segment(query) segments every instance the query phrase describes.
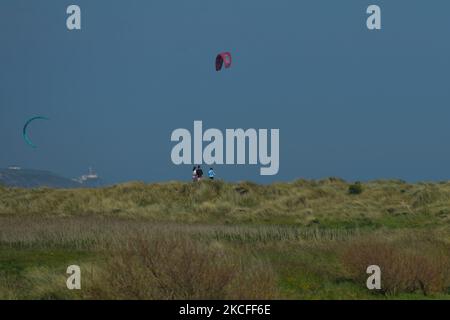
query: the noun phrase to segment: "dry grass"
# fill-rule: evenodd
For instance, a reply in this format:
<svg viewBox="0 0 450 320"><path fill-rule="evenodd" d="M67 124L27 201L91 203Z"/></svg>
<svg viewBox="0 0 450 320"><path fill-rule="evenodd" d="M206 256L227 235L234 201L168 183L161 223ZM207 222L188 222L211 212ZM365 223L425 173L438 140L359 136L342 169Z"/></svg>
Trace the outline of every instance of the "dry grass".
<svg viewBox="0 0 450 320"><path fill-rule="evenodd" d="M58 217L54 218L23 217L23 218L5 217L0 219L0 245L16 248L68 248L76 250L108 250L113 246L127 241L136 234L151 238L154 233L160 232L168 234L183 234L204 242L217 241L226 241L238 244L267 243L293 241L336 241L349 239L361 232L356 229L325 229L275 225L271 226L265 225L260 226L248 225L223 225L156 223L151 221L119 218L75 217L62 218Z"/></svg>

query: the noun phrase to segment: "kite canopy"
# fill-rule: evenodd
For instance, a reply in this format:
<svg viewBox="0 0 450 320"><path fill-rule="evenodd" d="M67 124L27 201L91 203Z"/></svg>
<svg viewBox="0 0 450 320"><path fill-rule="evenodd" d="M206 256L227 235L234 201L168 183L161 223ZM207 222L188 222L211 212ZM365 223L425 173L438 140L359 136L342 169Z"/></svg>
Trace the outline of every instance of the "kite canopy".
<svg viewBox="0 0 450 320"><path fill-rule="evenodd" d="M216 71L220 71L221 70L224 65L226 67L224 68L229 68L231 66L232 60L231 53L227 52L223 52L219 54L218 54L216 58Z"/></svg>
<svg viewBox="0 0 450 320"><path fill-rule="evenodd" d="M31 147L36 148L36 145L33 144L29 138L27 132L28 127L30 123L36 120L50 120L46 117L42 116L35 116L37 117L30 118L25 124L23 128L23 137L26 143L31 146Z"/></svg>

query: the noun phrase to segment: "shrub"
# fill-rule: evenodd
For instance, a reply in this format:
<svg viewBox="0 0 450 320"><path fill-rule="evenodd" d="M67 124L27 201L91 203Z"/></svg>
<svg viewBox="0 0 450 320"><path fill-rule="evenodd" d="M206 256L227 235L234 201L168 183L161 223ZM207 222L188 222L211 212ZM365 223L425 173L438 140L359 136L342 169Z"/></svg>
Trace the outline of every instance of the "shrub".
<svg viewBox="0 0 450 320"><path fill-rule="evenodd" d="M108 259L105 267L98 277L94 277L94 285L88 290L93 299L240 299L268 299L274 297L276 289L275 276L268 265L261 266L261 261L250 263L245 263L221 248L214 248L205 245L183 236L157 236L150 240L139 237L129 241L112 256Z"/></svg>
<svg viewBox="0 0 450 320"><path fill-rule="evenodd" d="M381 292L389 294L396 294L401 292L412 293L420 290L424 295L435 293L445 292L450 280L449 273L450 264L447 257L437 253L431 254L431 249L428 253L421 250L416 250L412 251L390 242L382 242L378 240L371 241L365 240L359 243L354 242L345 249L343 255L343 263L347 268L351 277L355 280L364 284L368 276L366 272L367 267L371 265L378 265L381 269L381 276L382 288Z"/></svg>
<svg viewBox="0 0 450 320"><path fill-rule="evenodd" d="M349 194L354 195L361 194L363 192L363 188L361 183L359 182L355 182L355 183L350 185L348 189Z"/></svg>

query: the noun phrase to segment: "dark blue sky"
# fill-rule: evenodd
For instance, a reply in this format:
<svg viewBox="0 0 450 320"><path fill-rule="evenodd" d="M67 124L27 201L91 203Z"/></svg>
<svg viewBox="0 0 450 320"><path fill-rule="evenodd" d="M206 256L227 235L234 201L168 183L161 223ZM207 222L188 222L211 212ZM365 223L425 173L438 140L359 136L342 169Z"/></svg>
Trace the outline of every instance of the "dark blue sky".
<svg viewBox="0 0 450 320"><path fill-rule="evenodd" d="M194 120L203 120L204 128L280 128L280 172L274 177L259 177L259 166L216 166L218 176L227 180L251 180L262 182L336 176L351 180L399 178L411 181L424 180L442 180L450 178L450 39L450 1L292 0L199 0L63 1L1 0L0 6L0 167L16 164L29 168L47 169L69 177L79 176L91 165L109 182L133 180L155 181L190 179L191 166L174 166L170 159L170 133L177 128L192 128ZM82 31L69 32L66 28L66 9L69 4L79 4L82 10ZM382 9L382 31L370 32L366 27L366 9L369 4L379 4ZM33 124L30 133L38 148L33 150L22 141L21 130L24 122L33 115L46 115L52 120ZM218 73L214 69L215 54L223 50L232 51L234 61L231 69Z"/></svg>

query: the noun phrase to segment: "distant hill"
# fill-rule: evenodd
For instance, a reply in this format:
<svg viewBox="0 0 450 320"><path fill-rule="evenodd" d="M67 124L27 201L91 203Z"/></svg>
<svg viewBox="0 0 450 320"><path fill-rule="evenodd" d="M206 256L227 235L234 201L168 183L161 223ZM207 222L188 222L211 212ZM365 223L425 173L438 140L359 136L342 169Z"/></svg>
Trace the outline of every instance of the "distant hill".
<svg viewBox="0 0 450 320"><path fill-rule="evenodd" d="M42 187L57 188L77 188L82 187L82 184L76 181L60 176L49 171L22 169L15 168L4 169L0 169L0 184L9 187L32 188Z"/></svg>

